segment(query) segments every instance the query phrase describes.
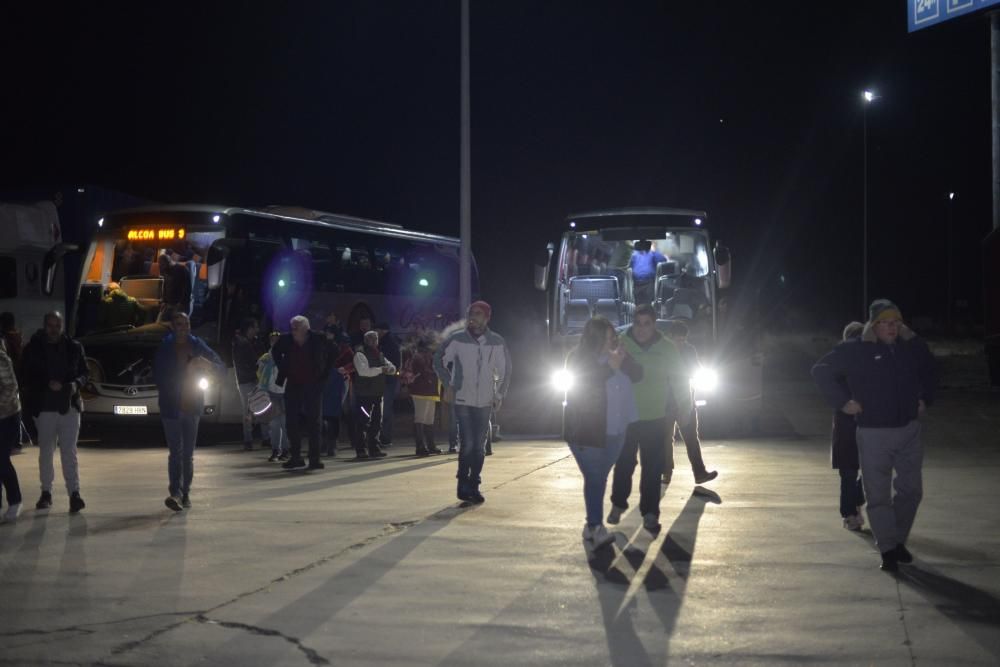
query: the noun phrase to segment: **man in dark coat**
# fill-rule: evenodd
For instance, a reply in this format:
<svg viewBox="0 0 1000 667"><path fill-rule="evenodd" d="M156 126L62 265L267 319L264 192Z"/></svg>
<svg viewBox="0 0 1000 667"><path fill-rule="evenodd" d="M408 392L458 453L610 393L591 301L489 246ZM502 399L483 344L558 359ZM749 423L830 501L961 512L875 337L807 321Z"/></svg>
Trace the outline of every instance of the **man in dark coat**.
<svg viewBox="0 0 1000 667"><path fill-rule="evenodd" d="M912 555L905 546L922 496L922 448L920 440L921 426L919 419L933 400L936 383L933 358L926 344L903 324L900 310L888 299L877 299L869 307L869 317L860 341L844 341L818 361L812 370L812 375L831 406L855 417L858 447L869 521L882 557L881 569L890 572L898 572L898 563L912 563ZM842 376L847 384L837 381Z"/></svg>
<svg viewBox="0 0 1000 667"><path fill-rule="evenodd" d="M43 318L44 328L34 335L22 354L23 399L25 411L34 418L38 432L39 458L39 469L42 492L35 509L49 509L52 503L51 491L54 478L53 456L57 445L60 451L63 475L70 498L70 513L77 513L85 507L80 491L77 444L83 407L80 389L87 383L89 376L83 345L65 334L63 316L57 312L49 312Z"/></svg>
<svg viewBox="0 0 1000 667"><path fill-rule="evenodd" d="M865 504L862 479L859 475L860 466L856 436L857 425L854 417L838 409L834 411L831 435L831 459L832 467L838 470L841 479L840 492L840 511L844 528L853 531L860 531L865 526L861 508ZM865 325L860 322L852 322L845 326L842 337L843 341L860 339ZM837 378L846 392L850 390L844 377Z"/></svg>
<svg viewBox="0 0 1000 667"><path fill-rule="evenodd" d="M323 389L334 362L335 354L325 335L311 330L309 321L305 316L297 315L291 319L291 334L282 334L272 350L272 357L278 370L277 384L285 383L285 406L287 435L290 445L290 459L281 465L288 470L307 467L301 455L301 421L305 420L309 446L309 470L317 470L325 467L320 458L321 409Z"/></svg>

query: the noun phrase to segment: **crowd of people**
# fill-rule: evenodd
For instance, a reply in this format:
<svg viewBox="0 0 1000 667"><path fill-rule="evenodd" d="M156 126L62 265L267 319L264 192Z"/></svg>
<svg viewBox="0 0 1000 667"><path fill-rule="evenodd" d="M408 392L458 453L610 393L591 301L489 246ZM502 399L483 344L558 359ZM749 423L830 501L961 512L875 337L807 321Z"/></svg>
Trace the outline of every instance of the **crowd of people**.
<svg viewBox="0 0 1000 667"><path fill-rule="evenodd" d="M393 405L400 387L406 387L413 401L414 454L420 457L443 453L434 440L437 405L448 428L449 452L458 452L456 496L465 503L483 503L482 472L494 431L491 425L510 385L512 360L504 339L488 327L493 311L485 301L470 305L466 319L438 335L424 331L404 346L384 325L363 314L349 334L332 314L318 331L303 314L291 318L288 333L270 332L266 351L259 343L259 323L247 317L233 339L232 358L242 407L244 447L252 450L255 421L263 426L262 444L285 470L323 470L322 455L335 456L343 421L357 460L380 459L392 444ZM662 487L673 482L675 437L683 438L696 485L708 483L718 476L704 464L699 438L697 409L689 380L699 361L682 322L669 321L666 336L658 330L655 310L648 303L636 308L633 324L620 335L608 320L597 315L587 322L579 343L566 358L566 368L575 380L566 393L563 434L583 476L585 515L583 538L595 550L615 540L604 524L618 524L629 505L635 468L640 462L639 509L645 530L658 533ZM867 323L852 322L843 331L843 341L816 363L811 373L833 409L832 463L841 476L840 512L845 529L861 530L864 505L887 572L914 558L905 545L922 496L920 418L932 402L936 383L933 359L926 344L904 325L898 306L882 298L871 304ZM44 316L43 327L24 345L9 313L0 314L0 480L9 505L2 519L16 520L23 501L12 459L24 436L22 416L31 417L37 429L41 491L36 510L53 506L54 453L58 447L71 514L84 510L77 460L77 442L88 371L82 344L65 334L62 315L54 311ZM168 451L168 507L176 512L190 507L196 445L206 378L223 379L226 365L205 341L192 334L189 315L177 309L154 357L153 374ZM603 500L612 474L611 506L605 518ZM304 458L301 439L309 441Z"/></svg>

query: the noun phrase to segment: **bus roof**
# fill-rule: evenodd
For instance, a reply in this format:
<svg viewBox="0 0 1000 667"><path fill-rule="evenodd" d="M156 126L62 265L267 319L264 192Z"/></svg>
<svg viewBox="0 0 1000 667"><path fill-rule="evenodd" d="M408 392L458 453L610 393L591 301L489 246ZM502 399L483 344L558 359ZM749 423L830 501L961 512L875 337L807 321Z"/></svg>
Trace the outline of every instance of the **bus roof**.
<svg viewBox="0 0 1000 667"><path fill-rule="evenodd" d="M446 245L457 245L461 243L458 238L405 229L401 225L298 207L282 206L270 206L262 208L250 208L219 205L188 204L149 206L114 211L105 216L112 219L116 217L147 213L192 213L217 214L228 216L245 215L276 220L286 220L292 222L336 229L365 232L383 236L402 238Z"/></svg>
<svg viewBox="0 0 1000 667"><path fill-rule="evenodd" d="M700 218L708 218L707 212L699 210L665 207L622 207L624 208L606 209L575 213L567 216L566 221L573 221L582 219L627 216L666 216Z"/></svg>

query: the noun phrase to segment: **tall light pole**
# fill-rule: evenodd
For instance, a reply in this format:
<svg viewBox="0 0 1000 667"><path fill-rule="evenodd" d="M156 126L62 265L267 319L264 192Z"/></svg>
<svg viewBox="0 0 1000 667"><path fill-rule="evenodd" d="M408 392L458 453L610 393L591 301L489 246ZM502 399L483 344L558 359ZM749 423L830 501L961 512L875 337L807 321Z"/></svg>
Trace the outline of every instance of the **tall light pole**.
<svg viewBox="0 0 1000 667"><path fill-rule="evenodd" d="M948 192L948 199L947 210L948 216L947 239L947 299L946 322L949 333L951 333L952 325L953 287L952 262L952 248L953 208L956 192Z"/></svg>
<svg viewBox="0 0 1000 667"><path fill-rule="evenodd" d="M461 90L460 195L460 308L459 317L463 318L471 301L471 169L470 142L470 70L469 0L461 0Z"/></svg>
<svg viewBox="0 0 1000 667"><path fill-rule="evenodd" d="M862 94L863 104L863 307L862 314L866 320L869 304L868 289L868 178L867 121L867 107L879 97L871 90L864 90Z"/></svg>

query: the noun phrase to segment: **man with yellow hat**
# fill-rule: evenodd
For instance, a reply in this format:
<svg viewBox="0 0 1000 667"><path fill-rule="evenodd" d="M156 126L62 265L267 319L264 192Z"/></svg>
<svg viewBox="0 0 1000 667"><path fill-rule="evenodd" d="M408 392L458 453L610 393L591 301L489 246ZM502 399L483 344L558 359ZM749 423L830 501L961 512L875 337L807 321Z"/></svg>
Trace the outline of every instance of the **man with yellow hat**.
<svg viewBox="0 0 1000 667"><path fill-rule="evenodd" d="M857 440L869 521L882 558L881 570L898 572L898 563L912 563L912 555L905 546L922 496L922 451L920 418L932 401L936 383L933 358L926 344L904 325L899 307L887 299L877 299L871 305L861 339L842 342L820 359L812 369L812 375L832 407L854 416L857 426Z"/></svg>

